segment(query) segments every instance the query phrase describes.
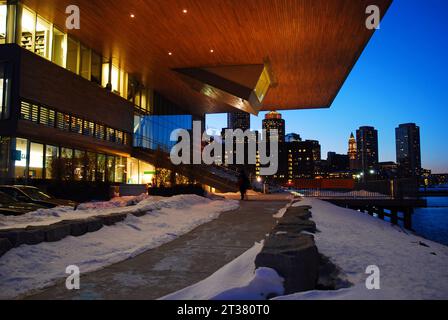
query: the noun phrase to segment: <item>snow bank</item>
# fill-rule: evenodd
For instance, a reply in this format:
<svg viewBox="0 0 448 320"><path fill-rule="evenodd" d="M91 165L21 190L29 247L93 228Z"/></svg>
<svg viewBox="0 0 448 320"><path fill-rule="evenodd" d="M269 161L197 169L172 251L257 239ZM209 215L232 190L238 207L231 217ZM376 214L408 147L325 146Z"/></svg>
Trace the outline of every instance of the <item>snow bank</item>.
<svg viewBox="0 0 448 320"><path fill-rule="evenodd" d="M52 209L42 209L19 216L6 216L0 215L0 230L12 228L24 228L28 226L50 225L58 222L64 220L82 219L94 216L105 215L113 213L125 213L132 212L136 208L131 206L139 205L143 200L145 205L151 202L159 201L162 197L152 197L145 194L138 196L118 197L106 202L91 202L82 204L75 210L71 207L60 206Z"/></svg>
<svg viewBox="0 0 448 320"><path fill-rule="evenodd" d="M296 294L278 299L428 299L448 299L448 247L419 237L383 221L355 211L338 207L323 201L315 199L306 199L294 205L312 205L313 218L320 232L315 237L317 246L320 252L327 256L343 270L345 279L354 284L353 287L336 291L321 292L317 291ZM365 284L367 277L366 268L371 265L377 265L380 270L380 290L367 290Z"/></svg>
<svg viewBox="0 0 448 320"><path fill-rule="evenodd" d="M206 279L196 284L164 297L159 300L265 300L271 295L280 295L284 293L283 280L275 270L267 268L260 268L256 270L254 262L256 257L263 247L263 243L256 243L253 247Z"/></svg>
<svg viewBox="0 0 448 320"><path fill-rule="evenodd" d="M293 205L298 206L309 205L319 231L315 236L317 248L342 270L342 278L352 283L352 287L335 291L313 291L278 297L274 299L287 300L318 299L338 300L369 299L382 300L405 299L448 299L448 247L422 238L405 231L388 223L353 210L341 208L317 199L305 199ZM255 256L261 251L261 243L256 246L208 278L190 287L165 297L163 299L214 299L219 298L232 299L265 298L268 292L280 292L281 281L272 274L264 278L265 270L260 270L261 276L254 269ZM380 290L367 290L365 283L368 276L365 269L372 265L378 266L380 271Z"/></svg>
<svg viewBox="0 0 448 320"><path fill-rule="evenodd" d="M68 237L58 242L52 243L43 243L32 246L22 246L11 250L0 258L0 299L11 298L27 293L31 290L45 287L55 283L59 279L66 277L65 270L68 265L77 265L84 274L124 260L173 240L200 225L217 218L221 212L238 208L238 202L226 200L216 201L193 195L184 195L168 198L162 198L158 200L147 198L135 206L126 209L153 210L143 217L130 216L123 222L80 237ZM110 209L99 209L95 212L104 212Z"/></svg>

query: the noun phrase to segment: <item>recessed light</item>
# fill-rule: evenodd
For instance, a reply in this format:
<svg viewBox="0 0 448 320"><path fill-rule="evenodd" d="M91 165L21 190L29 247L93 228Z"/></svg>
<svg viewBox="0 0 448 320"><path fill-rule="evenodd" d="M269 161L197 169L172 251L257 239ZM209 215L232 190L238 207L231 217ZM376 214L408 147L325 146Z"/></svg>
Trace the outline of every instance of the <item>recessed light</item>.
<svg viewBox="0 0 448 320"><path fill-rule="evenodd" d="M171 56L172 54L172 52L168 52L168 55Z"/></svg>
<svg viewBox="0 0 448 320"><path fill-rule="evenodd" d="M130 14L131 19L132 18L135 18L135 15L134 14Z"/></svg>
<svg viewBox="0 0 448 320"><path fill-rule="evenodd" d="M185 14L189 12L188 11L187 9L183 9L183 11L181 11Z"/></svg>
<svg viewBox="0 0 448 320"><path fill-rule="evenodd" d="M211 48L210 53L214 53L214 50L212 49Z"/></svg>

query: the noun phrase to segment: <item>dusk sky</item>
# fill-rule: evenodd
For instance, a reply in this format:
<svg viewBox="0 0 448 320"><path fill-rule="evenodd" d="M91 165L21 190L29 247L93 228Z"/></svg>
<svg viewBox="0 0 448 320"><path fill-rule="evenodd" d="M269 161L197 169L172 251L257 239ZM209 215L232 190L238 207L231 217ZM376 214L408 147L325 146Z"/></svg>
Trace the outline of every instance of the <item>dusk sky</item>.
<svg viewBox="0 0 448 320"><path fill-rule="evenodd" d="M381 29L377 31L353 70L330 109L286 111L281 112L286 121L287 133L295 132L300 134L303 139L318 139L322 146L322 155L325 160L328 151L347 153L349 134L360 126L367 125L373 126L379 130L379 149L380 161L395 161L395 129L400 123L415 122L421 128L421 138L423 167L431 170L435 173L448 173L448 113L447 108L448 78L448 23L446 17L448 10L448 0L394 0L381 25ZM207 127L219 129L226 126L227 118L225 114L207 116ZM256 117L251 117L252 130L260 129L265 112Z"/></svg>

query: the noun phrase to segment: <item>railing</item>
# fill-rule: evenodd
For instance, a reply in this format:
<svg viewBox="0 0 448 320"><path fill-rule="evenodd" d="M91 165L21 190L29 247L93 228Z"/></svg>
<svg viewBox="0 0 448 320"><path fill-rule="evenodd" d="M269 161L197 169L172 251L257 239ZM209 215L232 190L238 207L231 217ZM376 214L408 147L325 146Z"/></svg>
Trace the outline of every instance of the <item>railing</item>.
<svg viewBox="0 0 448 320"><path fill-rule="evenodd" d="M304 190L297 190L297 192L306 197L318 198L323 199L392 199L393 197L375 192L365 191L366 190L356 191L355 190L349 191L337 191L333 190L313 189L306 189Z"/></svg>

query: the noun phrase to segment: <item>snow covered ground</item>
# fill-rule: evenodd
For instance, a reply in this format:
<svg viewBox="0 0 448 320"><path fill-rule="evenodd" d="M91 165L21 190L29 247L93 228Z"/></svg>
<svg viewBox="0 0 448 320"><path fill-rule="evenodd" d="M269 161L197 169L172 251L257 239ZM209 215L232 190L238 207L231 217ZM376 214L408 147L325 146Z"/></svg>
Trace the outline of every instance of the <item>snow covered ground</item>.
<svg viewBox="0 0 448 320"><path fill-rule="evenodd" d="M160 197L152 197L145 194L138 196L134 196L118 197L106 202L92 202L80 204L76 211L71 207L60 206L52 209L42 209L19 216L6 216L0 215L0 230L11 228L23 228L29 226L47 225L56 223L63 220L81 219L96 216L107 215L113 213L129 213L141 206L135 207L135 205L140 204L145 208L158 200L163 199Z"/></svg>
<svg viewBox="0 0 448 320"><path fill-rule="evenodd" d="M218 217L222 212L237 209L239 205L237 201L227 200L213 200L193 195L182 195L169 198L162 198L146 197L134 206L118 208L114 206L110 209L106 203L97 204L104 209L93 208L91 203L85 210L78 210L86 215L96 215L119 211L129 213L133 210L147 210L148 214L141 217L129 216L125 221L109 227L105 226L101 230L78 237L68 237L58 242L52 243L43 243L32 246L24 245L11 250L0 258L0 299L10 299L29 292L35 289L46 287L68 276L65 272L67 266L76 264L80 269L81 273L90 272L124 260L173 240L200 225ZM68 215L59 207L56 211L59 219ZM38 222L44 223L45 219Z"/></svg>
<svg viewBox="0 0 448 320"><path fill-rule="evenodd" d="M352 210L341 208L317 199L305 199L293 205L299 206L306 205L312 206L313 219L316 223L319 231L315 236L318 249L342 269L342 277L352 283L351 287L335 291L313 291L278 297L275 299L286 300L317 299L382 299L448 299L448 247L416 236L391 225L386 222ZM267 294L280 292L280 279L273 270L254 270L254 260L262 246L258 244L235 260L198 284L164 297L164 299L218 299L265 298ZM380 269L380 290L368 290L365 285L368 275L365 270L373 264Z"/></svg>
<svg viewBox="0 0 448 320"><path fill-rule="evenodd" d="M236 259L231 262L206 279L198 283L174 293L161 298L159 300L262 300L267 298L270 294L279 295L283 294L284 290L283 285L283 280L274 269L262 268L255 270L254 260L263 247L263 242L256 244L249 250Z"/></svg>

